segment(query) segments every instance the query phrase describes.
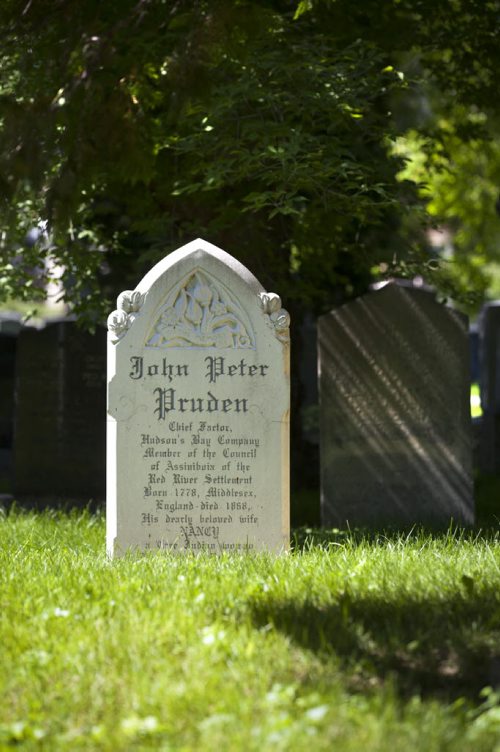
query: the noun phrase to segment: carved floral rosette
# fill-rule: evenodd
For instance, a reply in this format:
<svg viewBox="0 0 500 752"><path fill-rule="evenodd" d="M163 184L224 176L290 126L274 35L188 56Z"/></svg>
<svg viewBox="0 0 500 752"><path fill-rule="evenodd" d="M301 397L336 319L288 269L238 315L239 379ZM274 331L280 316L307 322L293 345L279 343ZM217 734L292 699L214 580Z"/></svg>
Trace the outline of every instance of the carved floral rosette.
<svg viewBox="0 0 500 752"><path fill-rule="evenodd" d="M289 330L290 320L290 316L288 312L281 307L281 299L277 294L273 293L264 292L259 294L262 309L267 318L268 324L274 331L275 335L282 342L287 344L290 340Z"/></svg>
<svg viewBox="0 0 500 752"><path fill-rule="evenodd" d="M146 346L160 348L187 347L247 349L255 347L254 337L249 319L235 296L219 281L200 269L196 269L169 291L165 303L161 308L146 341Z"/></svg>
<svg viewBox="0 0 500 752"><path fill-rule="evenodd" d="M117 343L124 335L136 318L144 302L145 295L137 291L132 291L128 290L121 293L117 299L117 309L110 314L107 320L107 328L110 333L112 342Z"/></svg>

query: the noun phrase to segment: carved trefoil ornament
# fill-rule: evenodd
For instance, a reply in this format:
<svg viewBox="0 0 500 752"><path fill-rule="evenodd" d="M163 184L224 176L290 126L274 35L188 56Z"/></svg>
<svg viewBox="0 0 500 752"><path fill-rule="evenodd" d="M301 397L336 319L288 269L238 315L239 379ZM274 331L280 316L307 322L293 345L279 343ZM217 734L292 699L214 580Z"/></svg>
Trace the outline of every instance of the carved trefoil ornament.
<svg viewBox="0 0 500 752"><path fill-rule="evenodd" d="M273 329L275 334L279 340L285 343L289 342L290 338L289 332L290 316L288 312L281 307L281 299L276 293L270 293L264 292L259 294L262 309L268 320L269 326Z"/></svg>
<svg viewBox="0 0 500 752"><path fill-rule="evenodd" d="M231 292L221 283L205 272L197 269L170 291L153 327L146 341L147 347L170 348L195 347L210 348L255 349L255 342L250 322L243 309Z"/></svg>
<svg viewBox="0 0 500 752"><path fill-rule="evenodd" d="M137 316L144 302L145 295L137 291L132 291L128 290L121 293L117 299L117 309L108 316L107 323L108 330L111 335L111 341L116 344L124 335Z"/></svg>

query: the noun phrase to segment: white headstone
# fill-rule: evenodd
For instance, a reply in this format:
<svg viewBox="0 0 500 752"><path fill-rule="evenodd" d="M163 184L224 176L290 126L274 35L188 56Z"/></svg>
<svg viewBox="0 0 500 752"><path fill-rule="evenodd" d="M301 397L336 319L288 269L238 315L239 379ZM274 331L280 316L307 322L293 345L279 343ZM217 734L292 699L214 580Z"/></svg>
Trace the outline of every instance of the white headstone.
<svg viewBox="0 0 500 752"><path fill-rule="evenodd" d="M129 550L213 551L285 550L289 537L289 317L277 295L265 292L255 277L233 257L200 238L169 254L144 277L135 290L122 293L118 298L118 309L108 317L107 546L109 555L119 555Z"/></svg>

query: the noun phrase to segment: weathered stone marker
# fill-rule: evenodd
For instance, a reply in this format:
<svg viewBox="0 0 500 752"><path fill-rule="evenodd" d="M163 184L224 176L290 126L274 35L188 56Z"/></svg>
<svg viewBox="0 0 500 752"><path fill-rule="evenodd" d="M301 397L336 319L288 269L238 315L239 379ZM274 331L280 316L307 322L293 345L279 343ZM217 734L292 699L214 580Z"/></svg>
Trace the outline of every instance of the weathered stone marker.
<svg viewBox="0 0 500 752"><path fill-rule="evenodd" d="M481 405L483 412L481 420L481 435L479 449L479 468L482 472L490 474L500 474L500 301L494 301L485 305L481 313L479 331Z"/></svg>
<svg viewBox="0 0 500 752"><path fill-rule="evenodd" d="M42 330L26 328L20 332L17 347L16 378L16 403L14 427L14 492L17 497L31 497L39 499L58 497L65 500L103 500L105 491L105 422L103 418L106 401L106 331L102 327L94 334L83 331L71 319L48 323Z"/></svg>
<svg viewBox="0 0 500 752"><path fill-rule="evenodd" d="M15 369L17 342L18 334L22 327L20 315L10 315L6 313L0 313L0 488L2 492L12 491L13 484L12 471L13 458L12 453L14 416L14 403Z"/></svg>
<svg viewBox="0 0 500 752"><path fill-rule="evenodd" d="M265 292L254 276L232 256L202 240L195 240L166 257L145 276L135 290L120 294L117 309L108 317L107 549L110 555L119 555L128 550L223 551L269 550L278 552L289 545L289 318L277 295Z"/></svg>
<svg viewBox="0 0 500 752"><path fill-rule="evenodd" d="M474 507L472 487L469 357L466 316L438 303L431 292L395 283L390 283L380 289L343 306L319 319L319 339L322 521L328 525L409 525L423 523L440 526L456 523L473 523Z"/></svg>

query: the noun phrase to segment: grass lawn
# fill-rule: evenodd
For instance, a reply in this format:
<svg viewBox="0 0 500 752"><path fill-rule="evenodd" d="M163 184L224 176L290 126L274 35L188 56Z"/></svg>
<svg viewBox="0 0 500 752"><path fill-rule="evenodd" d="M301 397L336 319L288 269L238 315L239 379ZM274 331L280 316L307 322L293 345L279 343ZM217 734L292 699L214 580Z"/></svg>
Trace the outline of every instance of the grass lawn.
<svg viewBox="0 0 500 752"><path fill-rule="evenodd" d="M87 513L13 512L0 518L0 749L91 750L303 750L428 752L500 750L500 536L496 533L365 537L335 533L298 544L293 552L278 558L264 555L178 556L163 553L111 561L104 554L104 518Z"/></svg>

